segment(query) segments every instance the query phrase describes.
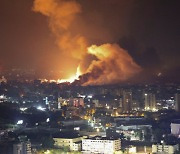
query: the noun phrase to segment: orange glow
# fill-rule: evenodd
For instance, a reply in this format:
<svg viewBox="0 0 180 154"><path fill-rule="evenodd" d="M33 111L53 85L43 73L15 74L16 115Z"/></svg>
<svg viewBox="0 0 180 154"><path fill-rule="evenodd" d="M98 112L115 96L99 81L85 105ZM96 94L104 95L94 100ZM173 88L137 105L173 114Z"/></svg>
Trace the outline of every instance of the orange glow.
<svg viewBox="0 0 180 154"><path fill-rule="evenodd" d="M97 59L92 61L87 69L87 73L89 73L88 80L82 85L98 85L109 84L117 82L125 81L133 76L137 73L141 71L141 67L135 63L135 62L126 50L122 49L118 44L111 44L107 43L99 46L95 45L88 47L88 54L90 54L98 58Z"/></svg>
<svg viewBox="0 0 180 154"><path fill-rule="evenodd" d="M52 80L50 82L62 83L66 82L71 83L75 81L75 80L79 80L79 75L83 75L81 84L85 86L90 85L99 85L116 83L120 82L125 81L141 71L141 67L135 63L133 59L128 53L128 52L123 49L117 44L110 44L110 43L99 45L101 46L93 45L89 45L88 39L80 34L73 31L74 22L78 20L78 14L82 12L81 5L77 1L55 0L47 0L46 3L42 0L34 0L34 5L33 9L35 12L39 12L43 15L48 17L49 26L51 31L54 35L56 39L56 42L62 54L62 57L65 57L65 60L71 63L69 66L63 69L68 70L68 72L63 72L64 74L68 75L72 67L77 66L72 64L72 61L80 62L76 72L77 73L66 79L60 79L56 81ZM81 71L79 70L81 65Z"/></svg>
<svg viewBox="0 0 180 154"><path fill-rule="evenodd" d="M79 76L82 74L80 70L80 64L77 68L76 74L70 77L71 78L63 79L54 80L42 79L38 79L41 80L41 83L47 82L50 83L66 83L64 82L72 83L76 80L79 80Z"/></svg>
<svg viewBox="0 0 180 154"><path fill-rule="evenodd" d="M76 74L72 76L69 78L65 79L61 79L57 80L57 83L61 83L68 82L72 83L73 82L76 80L78 80L80 75L81 75L80 66L78 66L77 69Z"/></svg>

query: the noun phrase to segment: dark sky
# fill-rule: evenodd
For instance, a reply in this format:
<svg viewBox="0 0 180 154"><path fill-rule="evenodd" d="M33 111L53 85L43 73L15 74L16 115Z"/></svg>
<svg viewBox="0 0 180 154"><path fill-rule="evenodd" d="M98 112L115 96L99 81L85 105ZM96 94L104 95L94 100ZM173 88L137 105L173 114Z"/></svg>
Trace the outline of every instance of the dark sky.
<svg viewBox="0 0 180 154"><path fill-rule="evenodd" d="M161 72L165 78L179 80L180 72L180 9L180 4L179 0L127 0L76 0L81 4L82 12L73 24L72 31L77 32L86 37L90 44L117 43L122 47L126 49L138 64L142 67L144 71L150 77ZM38 75L45 76L52 70L57 73L52 73L52 77L56 78L63 75L63 72L67 65L70 65L63 57L55 42L55 38L49 29L47 18L38 13L32 12L33 0L0 0L0 64L2 69L16 67L37 69Z"/></svg>

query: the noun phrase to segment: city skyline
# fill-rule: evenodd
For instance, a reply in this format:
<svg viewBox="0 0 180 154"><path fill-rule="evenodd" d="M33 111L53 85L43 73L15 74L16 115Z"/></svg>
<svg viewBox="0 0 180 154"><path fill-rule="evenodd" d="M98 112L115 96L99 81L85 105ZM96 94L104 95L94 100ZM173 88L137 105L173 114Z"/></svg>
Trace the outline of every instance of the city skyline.
<svg viewBox="0 0 180 154"><path fill-rule="evenodd" d="M180 0L53 0L0 0L0 154L88 154L92 153L111 154L173 154L180 153L180 45L180 17Z"/></svg>

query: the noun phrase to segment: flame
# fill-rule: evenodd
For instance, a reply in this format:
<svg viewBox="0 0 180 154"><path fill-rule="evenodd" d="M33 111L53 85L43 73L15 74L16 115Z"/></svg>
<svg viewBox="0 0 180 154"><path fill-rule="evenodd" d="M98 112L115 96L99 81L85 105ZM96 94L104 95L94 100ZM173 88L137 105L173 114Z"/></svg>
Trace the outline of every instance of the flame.
<svg viewBox="0 0 180 154"><path fill-rule="evenodd" d="M67 79L61 79L57 80L57 83L63 83L67 82L72 83L76 80L79 80L79 76L82 74L80 70L80 64L77 68L76 74Z"/></svg>

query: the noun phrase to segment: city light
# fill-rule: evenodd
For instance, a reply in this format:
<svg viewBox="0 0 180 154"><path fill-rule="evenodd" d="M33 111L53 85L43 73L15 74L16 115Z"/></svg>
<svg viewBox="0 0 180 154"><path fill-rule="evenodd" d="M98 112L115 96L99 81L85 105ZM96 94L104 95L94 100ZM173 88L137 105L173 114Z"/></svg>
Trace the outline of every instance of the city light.
<svg viewBox="0 0 180 154"><path fill-rule="evenodd" d="M74 130L79 131L80 129L80 127L75 127Z"/></svg>
<svg viewBox="0 0 180 154"><path fill-rule="evenodd" d="M107 109L110 109L110 106L106 106Z"/></svg>
<svg viewBox="0 0 180 154"><path fill-rule="evenodd" d="M142 1L114 0L16 0L1 0L0 7L0 56L0 154L15 154L19 153L28 154L127 154L151 154L155 153L172 154L180 153L180 46L179 37L180 27L179 8L180 0L158 1L146 0Z"/></svg>
<svg viewBox="0 0 180 154"><path fill-rule="evenodd" d="M51 152L52 151L48 150L43 153L45 154L51 154Z"/></svg>
<svg viewBox="0 0 180 154"><path fill-rule="evenodd" d="M46 121L47 123L50 122L50 118L47 118Z"/></svg>
<svg viewBox="0 0 180 154"><path fill-rule="evenodd" d="M38 106L37 109L41 111L45 111L47 109L40 106Z"/></svg>
<svg viewBox="0 0 180 154"><path fill-rule="evenodd" d="M24 111L28 109L26 108L20 108L20 110L24 112Z"/></svg>
<svg viewBox="0 0 180 154"><path fill-rule="evenodd" d="M91 95L89 95L86 97L91 99L93 96Z"/></svg>
<svg viewBox="0 0 180 154"><path fill-rule="evenodd" d="M23 124L23 120L18 120L17 125L22 125Z"/></svg>

